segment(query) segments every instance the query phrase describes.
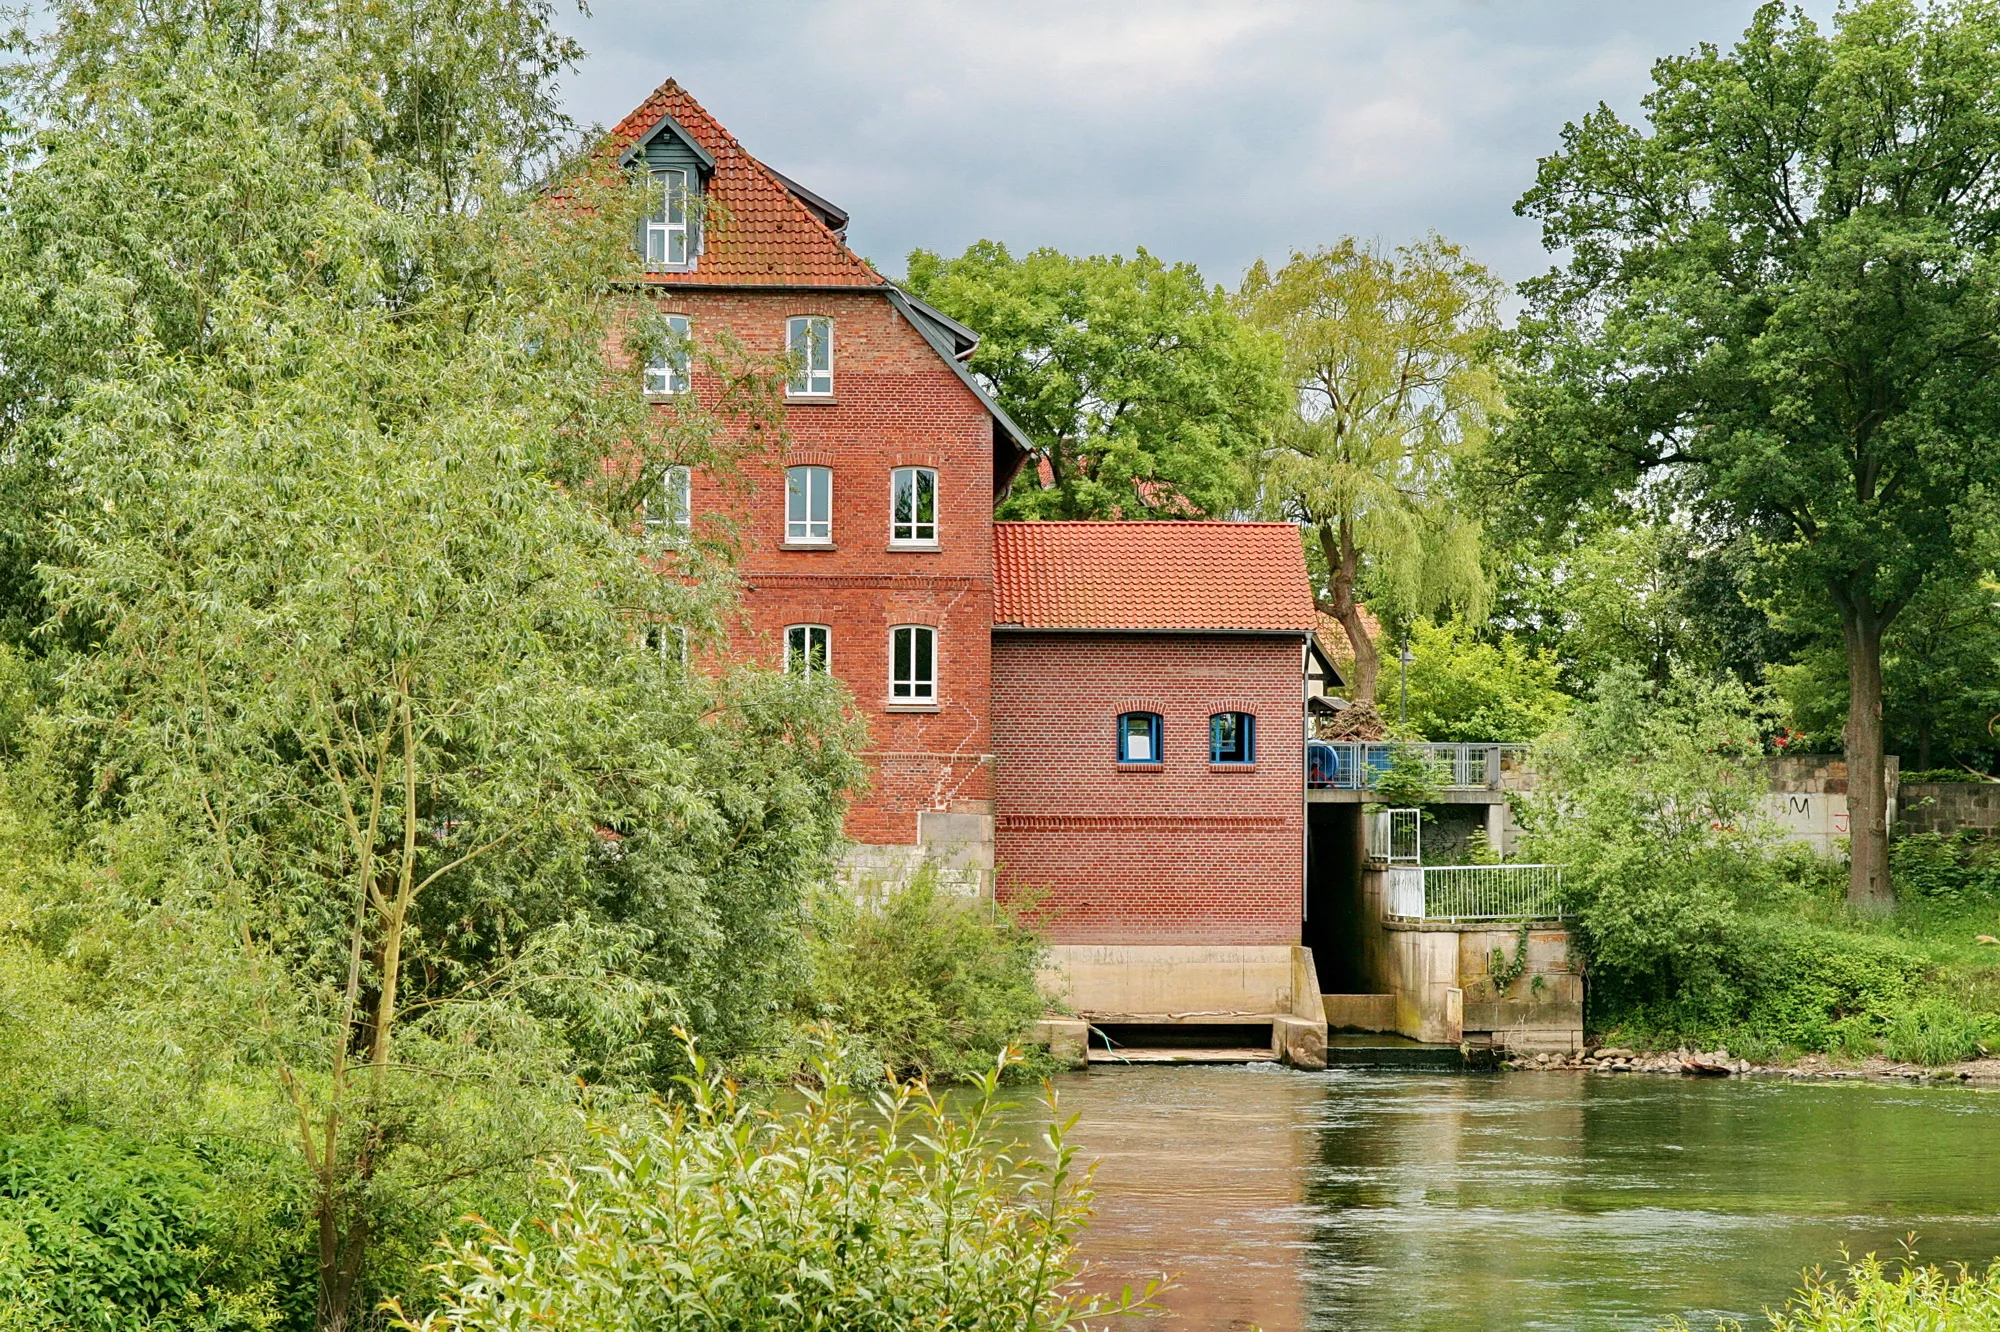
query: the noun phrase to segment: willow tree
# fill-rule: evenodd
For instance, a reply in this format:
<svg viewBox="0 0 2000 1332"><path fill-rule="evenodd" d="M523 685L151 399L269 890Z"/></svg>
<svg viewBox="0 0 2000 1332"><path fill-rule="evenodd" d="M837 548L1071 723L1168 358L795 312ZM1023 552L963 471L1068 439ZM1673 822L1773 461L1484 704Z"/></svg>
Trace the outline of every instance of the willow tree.
<svg viewBox="0 0 2000 1332"><path fill-rule="evenodd" d="M61 7L59 36L31 50L18 111L33 134L0 191L0 445L28 479L8 511L32 513L33 597L17 600L54 685L34 728L40 795L71 873L22 884L26 917L82 919L121 945L95 954L96 1002L130 1011L182 1067L156 1119L214 1123L283 1144L316 1266L316 1328L362 1326L453 1217L479 1210L573 1132L579 1083L636 1093L665 1081L674 1022L722 1039L759 1028L803 965L800 893L829 870L856 761L831 686L745 669L717 679L686 668L675 644L719 634L733 579L689 541L665 578L639 507L677 465L725 468L770 417L782 374L751 366L667 421L606 353L623 313L634 196L615 181L577 180L565 210L522 188L536 135L516 123L542 105L541 57L567 49L535 0L461 17L441 3L164 5L137 16L115 2ZM394 110L413 80L431 88L408 113L465 150L446 165L370 118ZM497 28L516 35L466 57L459 40ZM398 62L378 45L398 30L417 34ZM72 1102L79 1117L124 1110Z"/></svg>
<svg viewBox="0 0 2000 1332"><path fill-rule="evenodd" d="M1755 541L1778 599L1839 621L1847 675L1846 729L1852 850L1849 902L1875 908L1890 904L1883 749L1883 635L1935 578L1962 576L1973 538L1992 521L2000 452L2000 6L1981 0L1920 7L1903 0L1865 0L1841 11L1830 38L1800 12L1766 3L1732 51L1709 46L1656 63L1643 126L1627 125L1605 106L1568 127L1517 210L1541 220L1546 245L1569 254L1565 265L1523 285L1528 304L1515 348L1522 375L1508 390L1516 421L1498 454L1506 487L1542 519L1581 505L1615 508L1665 493L1720 533Z"/></svg>
<svg viewBox="0 0 2000 1332"><path fill-rule="evenodd" d="M1380 657L1362 615L1356 588L1372 588L1378 609L1403 618L1447 608L1478 616L1486 601L1477 522L1455 502L1459 463L1486 440L1497 404L1496 381L1481 349L1495 329L1503 283L1436 234L1392 251L1350 237L1314 252L1298 252L1275 274L1260 260L1247 274L1238 305L1255 325L1279 335L1294 400L1261 459L1259 486L1265 503L1308 529L1324 557L1327 573L1321 610L1339 620L1354 650L1354 698L1373 702Z"/></svg>

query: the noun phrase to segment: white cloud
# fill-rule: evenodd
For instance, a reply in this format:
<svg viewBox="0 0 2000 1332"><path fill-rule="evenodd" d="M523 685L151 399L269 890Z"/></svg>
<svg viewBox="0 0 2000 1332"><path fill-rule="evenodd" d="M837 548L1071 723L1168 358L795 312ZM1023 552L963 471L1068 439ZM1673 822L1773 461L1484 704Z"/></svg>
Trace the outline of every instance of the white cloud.
<svg viewBox="0 0 2000 1332"><path fill-rule="evenodd" d="M1632 114L1656 56L1737 37L1753 0L1634 3L1627 0L1144 0L730 0L594 0L594 16L570 25L595 54L569 94L581 120L612 122L672 74L758 154L852 211L854 244L894 271L912 246L954 251L980 237L1099 253L1145 246L1166 257L1194 259L1211 278L1231 283L1254 257L1325 243L1346 232L1398 240L1437 228L1513 278L1544 266L1534 228L1510 211L1563 125L1603 100Z"/></svg>

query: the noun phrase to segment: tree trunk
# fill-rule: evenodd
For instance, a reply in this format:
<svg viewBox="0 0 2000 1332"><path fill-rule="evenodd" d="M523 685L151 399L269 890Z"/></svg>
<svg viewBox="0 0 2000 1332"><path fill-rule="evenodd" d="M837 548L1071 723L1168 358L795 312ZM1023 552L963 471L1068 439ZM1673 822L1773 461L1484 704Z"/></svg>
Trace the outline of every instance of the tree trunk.
<svg viewBox="0 0 2000 1332"><path fill-rule="evenodd" d="M1841 609L1849 679L1849 709L1845 735L1851 863L1848 897L1849 906L1871 913L1893 910L1894 900L1888 873L1887 807L1883 749L1881 643L1883 624L1873 605L1843 602Z"/></svg>
<svg viewBox="0 0 2000 1332"><path fill-rule="evenodd" d="M1351 527L1343 518L1337 524L1322 522L1318 526L1318 535L1329 570L1329 601L1325 609L1342 624L1354 654L1353 679L1349 682L1353 702L1374 704L1380 667L1379 654L1368 632L1353 593L1358 571L1359 551L1354 542Z"/></svg>

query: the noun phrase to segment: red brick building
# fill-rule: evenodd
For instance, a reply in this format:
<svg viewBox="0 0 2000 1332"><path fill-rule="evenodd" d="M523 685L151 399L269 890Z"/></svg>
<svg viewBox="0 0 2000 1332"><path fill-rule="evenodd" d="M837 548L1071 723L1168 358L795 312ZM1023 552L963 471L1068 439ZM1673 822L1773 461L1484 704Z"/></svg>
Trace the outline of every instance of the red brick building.
<svg viewBox="0 0 2000 1332"><path fill-rule="evenodd" d="M1315 613L1298 530L1289 524L1190 522L996 523L996 618L992 656L999 855L1004 890L1035 893L1046 900L1051 938L1062 943L1289 945L1299 943L1306 826L1303 782L1305 683Z"/></svg>
<svg viewBox="0 0 2000 1332"><path fill-rule="evenodd" d="M1291 947L1299 943L1304 856L1303 707L1314 617L1298 531L1286 525L1193 522L995 524L992 508L1030 455L1031 443L965 370L977 334L899 291L847 248L840 209L756 160L672 81L617 126L612 144L654 198L633 239L645 262L636 317L654 319L695 345L726 336L754 356L793 357L781 446L726 486L699 474L672 477L660 510L671 523L724 514L741 532L744 596L730 654L777 668L828 672L848 688L868 725L873 783L848 815L858 873L894 877L930 851L985 889L1045 894L1058 943ZM708 386L694 358L672 350L638 372L664 412Z"/></svg>

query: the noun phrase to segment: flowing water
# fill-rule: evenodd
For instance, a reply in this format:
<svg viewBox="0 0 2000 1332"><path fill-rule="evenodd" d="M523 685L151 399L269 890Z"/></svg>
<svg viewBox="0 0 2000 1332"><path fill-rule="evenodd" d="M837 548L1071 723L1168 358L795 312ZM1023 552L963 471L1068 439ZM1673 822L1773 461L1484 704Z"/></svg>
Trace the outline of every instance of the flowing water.
<svg viewBox="0 0 2000 1332"><path fill-rule="evenodd" d="M1653 1329L1679 1314L1700 1330L1726 1314L1763 1327L1762 1309L1782 1304L1808 1265L1837 1263L1841 1247L1892 1255L1911 1232L1925 1260L1984 1264L2000 1254L2000 1094L1959 1089L1548 1073L1473 1075L1310 1073L1264 1066L1099 1068L1058 1080L1065 1110L1083 1115L1073 1139L1098 1166L1099 1210L1085 1249L1110 1285L1169 1269L1180 1284L1165 1300L1192 1329L1338 1330Z"/></svg>

